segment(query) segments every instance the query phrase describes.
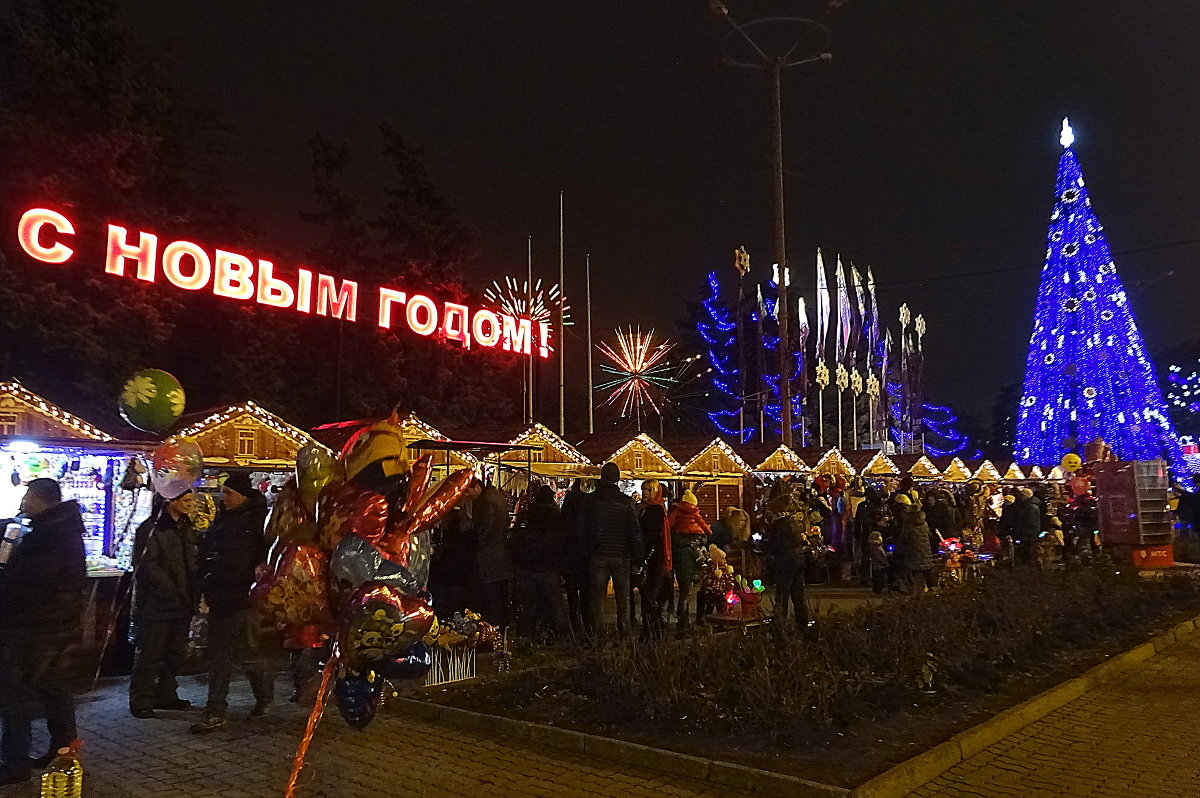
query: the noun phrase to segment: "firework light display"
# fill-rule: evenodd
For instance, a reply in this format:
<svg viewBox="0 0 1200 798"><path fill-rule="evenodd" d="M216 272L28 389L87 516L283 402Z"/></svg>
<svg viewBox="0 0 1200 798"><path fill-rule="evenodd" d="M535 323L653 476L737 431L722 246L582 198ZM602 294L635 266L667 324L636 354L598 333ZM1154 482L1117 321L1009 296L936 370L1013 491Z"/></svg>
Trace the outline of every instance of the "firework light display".
<svg viewBox="0 0 1200 798"><path fill-rule="evenodd" d="M597 386L597 391L609 393L607 398L600 404L618 409L621 417L635 419L640 432L643 418L651 413L661 416L664 408L670 403L668 393L679 384L689 366L698 356L687 358L678 362L667 361L667 357L674 348L674 344L668 341L655 342L654 329L644 332L639 328L615 329L615 347L603 342L596 347L611 363L600 364L601 371L609 378Z"/></svg>
<svg viewBox="0 0 1200 798"><path fill-rule="evenodd" d="M505 277L503 283L496 281L484 291L485 299L503 312L518 318L527 318L534 322L557 322L557 313L561 303L565 326L571 326L570 306L557 283L545 288L541 279L537 279L531 287L528 280L521 280L511 277Z"/></svg>

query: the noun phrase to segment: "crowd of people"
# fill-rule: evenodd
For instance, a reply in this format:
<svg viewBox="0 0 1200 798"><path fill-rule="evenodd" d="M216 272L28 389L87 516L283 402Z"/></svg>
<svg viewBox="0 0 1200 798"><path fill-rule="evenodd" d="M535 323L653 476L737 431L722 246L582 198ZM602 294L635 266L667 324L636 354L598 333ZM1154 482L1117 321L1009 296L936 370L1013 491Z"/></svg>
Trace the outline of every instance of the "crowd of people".
<svg viewBox="0 0 1200 798"><path fill-rule="evenodd" d="M1004 488L980 483L920 486L911 480L778 479L748 508L720 507L719 517L705 518L694 491L684 489L671 498L668 485L648 479L626 493L618 465L606 462L592 490L578 479L560 496L552 484L536 485L513 506L500 488L477 479L435 530L429 585L439 616L472 609L496 627L513 628L530 637L596 639L611 618L617 636L664 637L671 623L680 634L710 618L731 575L746 583L766 577L775 584L773 615L803 630L809 623L806 584L830 580L867 584L877 593L939 590L940 558L948 551L969 550L998 563L1034 563L1090 557L1096 543L1096 499L1049 483ZM176 691L199 611L207 626L208 697L193 732L211 732L226 723L230 678L236 666L245 672L255 700L251 717L271 711L274 671L254 639L261 626L250 600L252 586L268 567L267 501L244 474L233 473L222 482L219 512L202 532L194 525L196 495L190 493L160 502L136 534L131 619L134 650L128 709L139 720L192 706ZM25 525L14 548L7 534L0 555L0 690L2 721L0 784L24 780L76 737L73 704L53 672L77 627L86 583L80 510L50 478L31 481L21 507ZM312 700L321 656L321 642L307 641L293 652L293 700ZM31 722L45 716L52 748L44 756L31 756ZM1185 501L1180 516L1200 513ZM605 612L610 590L616 614Z"/></svg>

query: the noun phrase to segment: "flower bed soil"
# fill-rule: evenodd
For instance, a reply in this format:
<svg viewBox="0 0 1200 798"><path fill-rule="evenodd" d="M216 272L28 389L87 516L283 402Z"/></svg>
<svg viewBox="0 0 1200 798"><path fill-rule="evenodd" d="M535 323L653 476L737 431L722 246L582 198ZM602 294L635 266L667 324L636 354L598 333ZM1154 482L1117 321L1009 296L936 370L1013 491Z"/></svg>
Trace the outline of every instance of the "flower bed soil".
<svg viewBox="0 0 1200 798"><path fill-rule="evenodd" d="M1148 580L1100 568L1072 574L1021 572L990 577L983 584L935 595L904 598L862 611L822 617L810 633L799 638L774 630L702 632L690 638L649 644L609 643L589 648L561 649L558 660L537 652L538 666L481 681L425 690L412 697L475 711L526 720L731 762L851 788L888 768L1199 613L1200 582L1191 577Z"/></svg>

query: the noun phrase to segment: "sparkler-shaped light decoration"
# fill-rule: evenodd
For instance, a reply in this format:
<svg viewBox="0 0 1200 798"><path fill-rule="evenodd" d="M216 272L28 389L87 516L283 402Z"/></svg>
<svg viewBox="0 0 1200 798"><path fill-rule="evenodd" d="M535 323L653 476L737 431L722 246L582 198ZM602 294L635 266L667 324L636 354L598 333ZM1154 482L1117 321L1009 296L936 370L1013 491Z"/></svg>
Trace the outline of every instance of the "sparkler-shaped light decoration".
<svg viewBox="0 0 1200 798"><path fill-rule="evenodd" d="M519 319L529 319L536 325L540 322L550 323L555 320L560 304L562 305L564 324L568 326L574 325L569 314L570 306L566 301L559 285L544 286L541 278L537 279L531 287L528 280L518 280L512 277L505 277L503 283L496 281L484 291L484 295L486 300L501 311Z"/></svg>
<svg viewBox="0 0 1200 798"><path fill-rule="evenodd" d="M597 390L610 392L603 404L618 408L622 417L635 417L639 424L647 411L660 415L667 402L665 395L679 380L681 366L664 360L675 345L667 341L655 342L653 328L644 333L640 327L615 330L616 346L599 343L596 347L612 364L600 364L601 371L613 378L597 386Z"/></svg>

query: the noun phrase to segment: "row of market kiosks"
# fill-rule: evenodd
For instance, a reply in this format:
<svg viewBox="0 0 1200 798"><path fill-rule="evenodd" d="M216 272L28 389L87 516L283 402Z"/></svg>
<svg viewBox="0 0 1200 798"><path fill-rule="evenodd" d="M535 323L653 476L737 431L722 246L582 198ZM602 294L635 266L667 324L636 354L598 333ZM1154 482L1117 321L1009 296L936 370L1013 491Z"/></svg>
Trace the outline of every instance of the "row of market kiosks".
<svg viewBox="0 0 1200 798"><path fill-rule="evenodd" d="M79 502L85 525L85 551L93 574L119 569L127 565L132 532L150 514L152 495L144 480L134 480L129 472L147 472L151 453L159 441L141 439L123 440L66 411L16 382L0 382L0 519L16 516L28 482L41 477L55 478L61 485L64 497ZM225 470L249 471L252 480L267 495L292 472L297 451L314 438L250 401L246 403L184 417L170 437L194 437L204 453L205 474L215 487L217 476Z"/></svg>
<svg viewBox="0 0 1200 798"><path fill-rule="evenodd" d="M706 516L715 518L725 505L745 506L762 483L789 476L884 479L908 476L918 481L1008 483L1065 478L1060 467L1046 468L1001 462L863 450L842 452L836 448L790 448L784 445L734 444L721 438L673 440L662 444L648 434L601 433L569 441L541 423L444 432L411 414L400 422L405 443L414 457L429 453L439 473L472 467L510 493L521 493L532 481L553 480L563 486L576 478L595 479L603 462L616 462L631 493L640 490L643 480L654 479L693 489ZM81 503L87 532L85 545L90 564L98 571L127 565L132 530L150 513L151 493L124 478L132 460L146 465L157 440L123 440L66 411L15 382L0 383L0 519L16 515L27 482L46 475L60 481L65 496ZM296 454L303 445L316 442L336 451L369 421L339 422L304 431L251 401L183 417L170 437L192 437L204 453L205 473L214 489L220 472L244 470L269 499L293 470Z"/></svg>

